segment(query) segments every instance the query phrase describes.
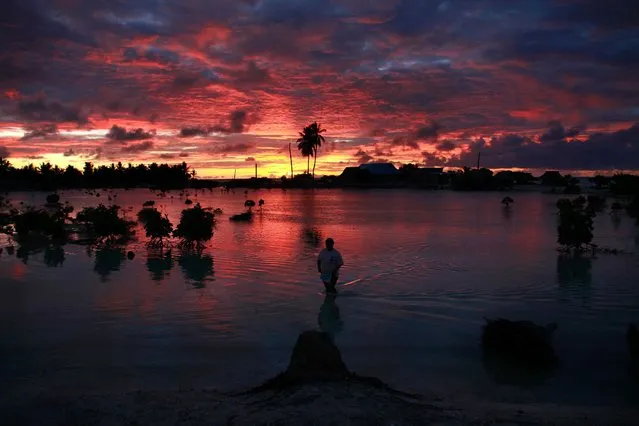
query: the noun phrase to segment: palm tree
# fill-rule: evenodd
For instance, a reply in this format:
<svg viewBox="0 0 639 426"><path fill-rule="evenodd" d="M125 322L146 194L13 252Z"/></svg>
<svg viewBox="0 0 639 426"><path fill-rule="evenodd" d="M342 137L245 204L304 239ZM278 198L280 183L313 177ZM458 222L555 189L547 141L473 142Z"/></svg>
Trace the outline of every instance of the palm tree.
<svg viewBox="0 0 639 426"><path fill-rule="evenodd" d="M317 154L318 149L321 147L322 142L325 142L325 138L320 134L326 131L322 128L320 123L315 122L303 128L303 132L299 132L300 138L297 140L298 144L298 149L301 151L303 156L307 157L307 174L309 173L310 165L310 156L314 156L313 175L313 179L315 170Z"/></svg>

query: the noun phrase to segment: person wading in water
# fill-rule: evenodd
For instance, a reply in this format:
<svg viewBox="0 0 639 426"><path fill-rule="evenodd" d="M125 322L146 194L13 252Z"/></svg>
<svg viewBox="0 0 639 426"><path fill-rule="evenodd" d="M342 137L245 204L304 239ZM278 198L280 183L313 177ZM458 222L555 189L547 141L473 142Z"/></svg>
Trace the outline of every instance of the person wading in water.
<svg viewBox="0 0 639 426"><path fill-rule="evenodd" d="M334 241L332 238L328 238L325 243L327 248L322 249L318 256L317 262L318 270L320 277L324 284L327 293L335 294L337 293L336 286L339 270L343 265L343 259L341 255L334 247Z"/></svg>

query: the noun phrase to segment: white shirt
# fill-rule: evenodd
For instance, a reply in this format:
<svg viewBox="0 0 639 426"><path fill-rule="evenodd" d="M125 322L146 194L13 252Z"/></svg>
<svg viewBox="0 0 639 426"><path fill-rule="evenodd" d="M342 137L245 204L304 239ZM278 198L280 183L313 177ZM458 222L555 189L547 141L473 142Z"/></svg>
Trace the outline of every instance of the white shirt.
<svg viewBox="0 0 639 426"><path fill-rule="evenodd" d="M325 248L319 254L318 258L320 265L320 272L323 274L330 274L336 272L339 267L343 265L343 259L340 253L335 249L329 250Z"/></svg>

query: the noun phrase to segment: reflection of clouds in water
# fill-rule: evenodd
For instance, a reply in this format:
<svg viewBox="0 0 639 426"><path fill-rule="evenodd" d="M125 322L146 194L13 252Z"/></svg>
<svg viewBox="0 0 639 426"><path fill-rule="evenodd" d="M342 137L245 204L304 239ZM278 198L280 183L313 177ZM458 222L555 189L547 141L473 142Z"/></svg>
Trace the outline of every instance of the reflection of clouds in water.
<svg viewBox="0 0 639 426"><path fill-rule="evenodd" d="M104 247L102 248L98 248L95 252L94 270L100 277L103 282L107 280L111 272L119 271L124 260L126 258L124 249L120 247L112 247L108 248Z"/></svg>
<svg viewBox="0 0 639 426"><path fill-rule="evenodd" d="M323 238L323 234L319 229L315 228L302 228L302 238L304 242L308 245L313 248L317 248L321 246Z"/></svg>
<svg viewBox="0 0 639 426"><path fill-rule="evenodd" d="M153 281L161 281L165 279L174 265L174 259L173 261L171 250L167 250L164 254L161 250L149 250L147 253L147 258L146 265L147 269L150 273L150 276Z"/></svg>
<svg viewBox="0 0 639 426"><path fill-rule="evenodd" d="M181 254L178 258L178 263L186 279L192 281L194 286L198 288L203 288L206 286L205 281L213 281L214 269L214 264L212 256L205 254L189 251L188 251Z"/></svg>
<svg viewBox="0 0 639 426"><path fill-rule="evenodd" d="M332 295L326 295L323 303L320 308L318 316L318 325L320 330L328 334L333 339L343 328L343 323L340 316L339 308L336 303L336 296Z"/></svg>

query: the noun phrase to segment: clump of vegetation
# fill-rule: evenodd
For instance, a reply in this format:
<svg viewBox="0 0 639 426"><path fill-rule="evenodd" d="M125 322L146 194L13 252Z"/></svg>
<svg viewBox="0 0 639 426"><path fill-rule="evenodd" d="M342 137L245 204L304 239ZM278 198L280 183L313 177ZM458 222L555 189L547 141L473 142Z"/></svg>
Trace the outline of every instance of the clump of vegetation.
<svg viewBox="0 0 639 426"><path fill-rule="evenodd" d="M13 223L13 228L18 238L37 237L59 241L66 239L65 223L69 214L74 210L72 206L66 204L51 212L41 209L36 209L32 207L28 207L22 211L12 210L9 215L4 220L4 221Z"/></svg>
<svg viewBox="0 0 639 426"><path fill-rule="evenodd" d="M180 222L173 233L174 236L181 239L180 246L188 249L196 248L199 252L203 247L205 242L210 240L213 236L213 231L216 223L214 213L201 207L198 202L194 207L189 209L184 209L181 213L181 217Z"/></svg>
<svg viewBox="0 0 639 426"><path fill-rule="evenodd" d="M120 207L116 205L108 206L101 204L96 207L89 207L85 208L77 214L76 220L86 225L91 233L98 239L104 242L112 242L119 239L125 239L131 236L135 222L129 221L120 216Z"/></svg>
<svg viewBox="0 0 639 426"><path fill-rule="evenodd" d="M166 215L163 216L156 208L142 208L137 215L138 219L143 225L145 229L146 235L150 239L149 246L163 246L163 239L170 237L173 231L173 226Z"/></svg>
<svg viewBox="0 0 639 426"><path fill-rule="evenodd" d="M143 202L143 207L150 207L154 206L155 202L156 201L150 200Z"/></svg>
<svg viewBox="0 0 639 426"><path fill-rule="evenodd" d="M569 250L572 249L578 252L583 251L584 246L591 243L593 236L593 219L596 213L590 209L585 208L585 200L582 196L574 200L561 199L556 203L559 210L558 243Z"/></svg>

